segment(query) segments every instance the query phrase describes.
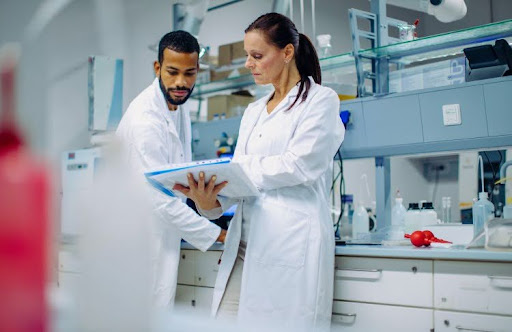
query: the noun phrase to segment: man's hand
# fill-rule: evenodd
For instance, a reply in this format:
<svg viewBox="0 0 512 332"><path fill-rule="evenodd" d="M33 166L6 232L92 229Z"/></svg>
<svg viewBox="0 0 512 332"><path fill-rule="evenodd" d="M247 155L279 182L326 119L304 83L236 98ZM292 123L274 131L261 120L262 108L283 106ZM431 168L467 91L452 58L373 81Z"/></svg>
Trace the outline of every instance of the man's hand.
<svg viewBox="0 0 512 332"><path fill-rule="evenodd" d="M224 243L225 242L225 238L227 233L227 231L223 229L221 229L221 231L217 239L217 243L218 242Z"/></svg>
<svg viewBox="0 0 512 332"><path fill-rule="evenodd" d="M174 185L173 190L177 190L189 198L193 200L198 207L203 210L210 210L221 206L217 199L217 194L228 184L227 180L219 184L215 185L216 175L211 176L210 181L205 185L205 176L204 172L200 172L198 182L196 182L192 174L190 172L187 176L189 187L178 184Z"/></svg>

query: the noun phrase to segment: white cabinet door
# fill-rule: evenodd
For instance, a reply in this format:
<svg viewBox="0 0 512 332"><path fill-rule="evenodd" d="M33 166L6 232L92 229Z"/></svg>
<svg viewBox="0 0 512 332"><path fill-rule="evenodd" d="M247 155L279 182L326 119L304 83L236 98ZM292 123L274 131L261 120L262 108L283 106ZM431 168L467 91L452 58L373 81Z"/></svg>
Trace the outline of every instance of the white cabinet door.
<svg viewBox="0 0 512 332"><path fill-rule="evenodd" d="M506 263L470 262L450 261L434 261L434 303L436 308L496 314L512 315L512 264Z"/></svg>
<svg viewBox="0 0 512 332"><path fill-rule="evenodd" d="M405 305L420 307L433 307L433 276L432 272L433 268L432 261L428 260L393 259L380 258L354 257L336 256L336 269L334 293L334 298L340 300Z"/></svg>
<svg viewBox="0 0 512 332"><path fill-rule="evenodd" d="M457 332L508 332L512 331L512 317L479 314L454 312L438 310L435 310L434 315L434 324L436 332L446 332L450 331Z"/></svg>
<svg viewBox="0 0 512 332"><path fill-rule="evenodd" d="M210 314L213 296L213 293L214 289L209 287L195 287L195 291L196 309L200 312L205 315L209 315Z"/></svg>
<svg viewBox="0 0 512 332"><path fill-rule="evenodd" d="M186 285L177 285L175 300L175 309L182 311L188 311L195 310L196 303L195 298L195 287Z"/></svg>
<svg viewBox="0 0 512 332"><path fill-rule="evenodd" d="M180 260L178 270L178 284L194 285L196 272L195 269L195 260L196 252L199 252L195 250L181 250L180 255Z"/></svg>
<svg viewBox="0 0 512 332"><path fill-rule="evenodd" d="M201 252L197 251L195 254L195 285L201 286L214 287L218 270L219 265L219 261L222 251L213 251Z"/></svg>
<svg viewBox="0 0 512 332"><path fill-rule="evenodd" d="M356 332L390 331L397 332L430 332L433 328L433 309L427 309L395 306L339 301L334 301L331 331Z"/></svg>

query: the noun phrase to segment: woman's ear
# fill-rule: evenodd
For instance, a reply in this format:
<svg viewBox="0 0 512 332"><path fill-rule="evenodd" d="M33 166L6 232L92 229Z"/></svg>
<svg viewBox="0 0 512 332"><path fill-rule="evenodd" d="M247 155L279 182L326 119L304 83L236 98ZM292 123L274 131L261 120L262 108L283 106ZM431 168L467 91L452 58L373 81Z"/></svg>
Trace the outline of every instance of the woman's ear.
<svg viewBox="0 0 512 332"><path fill-rule="evenodd" d="M294 55L295 48L294 47L292 44L289 44L285 46L284 50L285 62L287 63L291 61Z"/></svg>

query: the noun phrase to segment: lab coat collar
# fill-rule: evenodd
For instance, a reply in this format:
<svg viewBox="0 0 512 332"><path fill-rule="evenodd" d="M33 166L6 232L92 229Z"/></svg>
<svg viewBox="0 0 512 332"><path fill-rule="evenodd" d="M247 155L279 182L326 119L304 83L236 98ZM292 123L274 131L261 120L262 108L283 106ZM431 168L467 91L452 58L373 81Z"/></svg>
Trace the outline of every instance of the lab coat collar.
<svg viewBox="0 0 512 332"><path fill-rule="evenodd" d="M295 98L298 94L300 84L297 84L290 90L284 100L286 100L285 104L283 105L288 105L292 99L293 98ZM254 101L254 106L261 106L266 105L274 93L274 91L272 91L264 97L255 102ZM312 76L309 76L308 78L311 84L310 90L316 84Z"/></svg>

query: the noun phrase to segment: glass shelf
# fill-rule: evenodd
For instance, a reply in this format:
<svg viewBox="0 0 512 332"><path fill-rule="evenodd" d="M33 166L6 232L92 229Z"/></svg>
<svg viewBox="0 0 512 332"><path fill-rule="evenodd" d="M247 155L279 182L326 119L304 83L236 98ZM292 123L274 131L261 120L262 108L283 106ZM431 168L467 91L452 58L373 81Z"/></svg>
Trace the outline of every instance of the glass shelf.
<svg viewBox="0 0 512 332"><path fill-rule="evenodd" d="M422 38L414 40L389 45L378 48L364 50L359 53L363 56L371 58L386 57L391 60L396 59L406 62L411 62L437 58L443 56L461 54L462 50L461 46L474 46L490 42L501 38L512 37L512 19L503 21L451 32Z"/></svg>
<svg viewBox="0 0 512 332"><path fill-rule="evenodd" d="M203 95L213 94L222 91L240 89L254 85L254 80L251 74L244 75L206 83L197 84L191 97L194 98L199 98ZM336 69L337 74L343 73L344 74L348 74L355 73L355 60L351 53L342 54L320 59L320 64L322 71L331 70Z"/></svg>

